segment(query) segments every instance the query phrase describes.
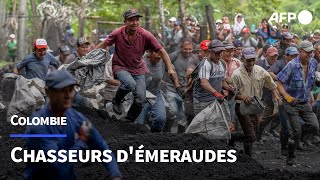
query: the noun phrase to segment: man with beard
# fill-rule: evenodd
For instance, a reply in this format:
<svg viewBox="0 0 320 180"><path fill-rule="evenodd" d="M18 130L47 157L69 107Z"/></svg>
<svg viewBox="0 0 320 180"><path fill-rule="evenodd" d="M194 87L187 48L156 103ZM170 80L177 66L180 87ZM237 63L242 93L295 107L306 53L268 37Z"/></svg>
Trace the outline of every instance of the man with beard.
<svg viewBox="0 0 320 180"><path fill-rule="evenodd" d="M275 83L272 78L266 70L259 66L255 65L256 55L256 50L252 47L248 47L243 49L242 55L243 55L242 59L243 65L232 73L232 80L234 88L237 89L236 99L237 101L235 111L245 136L244 145L245 154L252 156L253 142L256 140L259 120L261 119L261 114L243 114L243 112L240 112L240 103L250 103L252 98L254 96L261 100L263 92L263 87L266 87L272 91L273 101L279 104L283 103L282 102L278 94Z"/></svg>
<svg viewBox="0 0 320 180"><path fill-rule="evenodd" d="M180 51L176 52L170 54L170 58L172 63L173 64L179 80L179 87L178 89L166 75L164 79L166 85L165 90L166 100L168 101L169 107L167 121L164 131L170 132L175 119L178 119L179 127L179 132L184 132L184 127L188 126L187 125L184 103L183 99L185 87L187 83L186 78L186 74L188 66L188 62L192 59L198 59L196 55L192 53L193 51L193 44L191 39L188 38L183 40L180 47Z"/></svg>
<svg viewBox="0 0 320 180"><path fill-rule="evenodd" d="M146 50L152 50L158 53L164 62L168 73L175 81L176 89L179 82L178 81L177 76L174 70L169 57L167 53L152 34L140 26L140 17L142 17L136 9L128 9L123 15L125 25L115 30L108 36L106 40L100 43L95 47L104 49L108 46L115 44L115 52L112 59L112 67L115 78L121 82L121 84L117 91L113 101L113 111L118 114L122 114L122 102L125 96L130 92L132 92L134 96L134 101L128 112L127 117L128 120L133 121L138 117L146 101L146 93L145 74L148 70L146 65L142 58Z"/></svg>
<svg viewBox="0 0 320 180"><path fill-rule="evenodd" d="M44 39L38 39L34 42L33 47L33 53L27 56L20 62L14 67L13 72L17 75L21 69L25 68L26 72L26 77L27 79L38 78L44 80L48 71L50 65L54 66L57 70L60 64L58 60L50 53L47 53L48 46L46 40Z"/></svg>

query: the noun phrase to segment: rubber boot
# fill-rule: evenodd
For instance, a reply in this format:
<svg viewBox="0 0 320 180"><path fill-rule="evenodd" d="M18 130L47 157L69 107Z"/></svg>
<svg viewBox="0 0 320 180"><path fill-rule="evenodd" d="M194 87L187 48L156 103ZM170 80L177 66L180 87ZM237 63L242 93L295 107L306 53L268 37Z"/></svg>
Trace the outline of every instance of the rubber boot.
<svg viewBox="0 0 320 180"><path fill-rule="evenodd" d="M302 140L305 145L305 146L310 147L314 147L316 146L311 143L312 134L306 134L308 135L304 135L302 139Z"/></svg>
<svg viewBox="0 0 320 180"><path fill-rule="evenodd" d="M127 117L126 118L132 122L134 122L136 119L140 114L143 108L143 105L135 102L134 101L130 108L127 114Z"/></svg>
<svg viewBox="0 0 320 180"><path fill-rule="evenodd" d="M297 142L293 141L295 140L289 139L288 142L288 154L286 162L287 165L291 166L296 164L295 155L296 148L297 146Z"/></svg>
<svg viewBox="0 0 320 180"><path fill-rule="evenodd" d="M169 119L169 117L166 121L165 125L163 129L163 132L171 132L172 127L174 123L174 119Z"/></svg>
<svg viewBox="0 0 320 180"><path fill-rule="evenodd" d="M184 133L186 129L185 127L179 124L178 123L178 128L177 133Z"/></svg>
<svg viewBox="0 0 320 180"><path fill-rule="evenodd" d="M281 133L280 136L281 149L281 153L283 156L287 156L287 152L288 140L288 136L284 135Z"/></svg>
<svg viewBox="0 0 320 180"><path fill-rule="evenodd" d="M121 115L122 113L122 103L124 98L130 91L119 88L118 89L115 95L115 96L112 101L113 106L113 110L116 114Z"/></svg>
<svg viewBox="0 0 320 180"><path fill-rule="evenodd" d="M251 157L252 157L253 143L244 143L244 148L245 154Z"/></svg>

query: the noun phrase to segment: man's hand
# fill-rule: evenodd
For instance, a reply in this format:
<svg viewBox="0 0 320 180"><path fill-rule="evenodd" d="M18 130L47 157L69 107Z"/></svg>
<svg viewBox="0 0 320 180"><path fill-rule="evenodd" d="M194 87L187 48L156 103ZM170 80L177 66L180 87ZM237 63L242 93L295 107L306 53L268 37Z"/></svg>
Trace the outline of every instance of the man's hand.
<svg viewBox="0 0 320 180"><path fill-rule="evenodd" d="M242 100L246 103L250 103L251 99L251 97L249 96L242 96Z"/></svg>
<svg viewBox="0 0 320 180"><path fill-rule="evenodd" d="M292 106L296 106L297 102L295 99L296 98L294 98L288 94L284 96L284 99Z"/></svg>
<svg viewBox="0 0 320 180"><path fill-rule="evenodd" d="M235 130L234 123L232 121L229 125L230 132L234 132Z"/></svg>
<svg viewBox="0 0 320 180"><path fill-rule="evenodd" d="M177 93L183 100L185 98L184 89L183 87L178 87L179 88L176 88Z"/></svg>
<svg viewBox="0 0 320 180"><path fill-rule="evenodd" d="M168 73L170 78L173 83L175 88L178 88L180 86L177 74L176 73L174 70L168 70Z"/></svg>
<svg viewBox="0 0 320 180"><path fill-rule="evenodd" d="M91 135L92 130L93 126L92 128L92 123L90 121L86 120L85 122L84 120L79 130L78 134L80 139L86 143L86 141L87 143Z"/></svg>
<svg viewBox="0 0 320 180"><path fill-rule="evenodd" d="M214 90L213 95L219 99L223 99L225 97L223 95L216 91L215 92Z"/></svg>
<svg viewBox="0 0 320 180"><path fill-rule="evenodd" d="M282 105L282 101L280 97L279 96L275 96L277 97L274 97L274 103L277 103L278 105Z"/></svg>

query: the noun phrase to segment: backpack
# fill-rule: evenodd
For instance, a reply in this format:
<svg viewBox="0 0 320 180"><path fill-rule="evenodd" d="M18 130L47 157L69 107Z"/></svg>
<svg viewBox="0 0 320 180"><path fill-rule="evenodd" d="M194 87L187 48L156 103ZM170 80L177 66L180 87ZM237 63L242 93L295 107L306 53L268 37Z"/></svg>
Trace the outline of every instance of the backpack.
<svg viewBox="0 0 320 180"><path fill-rule="evenodd" d="M200 78L199 77L198 73L199 73L200 66L205 62L205 59L201 61L192 72L189 76L189 78L187 84L185 88L185 94L186 94L192 91L195 84L196 83L198 82ZM225 61L221 59L220 61L222 64L225 70L226 70L226 65ZM211 70L213 66L213 62L210 60L208 60L211 66Z"/></svg>

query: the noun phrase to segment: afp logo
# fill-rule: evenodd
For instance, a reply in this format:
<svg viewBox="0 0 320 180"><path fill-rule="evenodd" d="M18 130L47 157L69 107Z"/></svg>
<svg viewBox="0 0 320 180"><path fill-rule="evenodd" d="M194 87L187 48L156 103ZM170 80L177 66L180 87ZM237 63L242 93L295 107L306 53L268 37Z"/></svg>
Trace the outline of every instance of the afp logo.
<svg viewBox="0 0 320 180"><path fill-rule="evenodd" d="M287 19L288 24L289 23L297 18L296 13L290 12L282 12L280 13L274 12L270 18L269 18L268 22L273 22L271 21L279 22L281 23L282 21ZM310 11L306 10L302 10L298 15L298 19L299 23L305 25L310 24L313 18L312 13Z"/></svg>

